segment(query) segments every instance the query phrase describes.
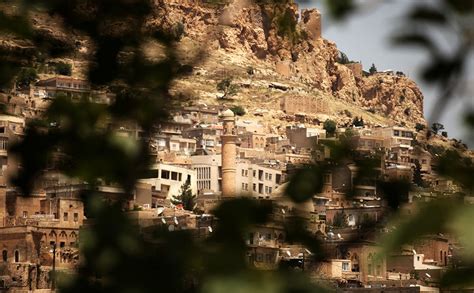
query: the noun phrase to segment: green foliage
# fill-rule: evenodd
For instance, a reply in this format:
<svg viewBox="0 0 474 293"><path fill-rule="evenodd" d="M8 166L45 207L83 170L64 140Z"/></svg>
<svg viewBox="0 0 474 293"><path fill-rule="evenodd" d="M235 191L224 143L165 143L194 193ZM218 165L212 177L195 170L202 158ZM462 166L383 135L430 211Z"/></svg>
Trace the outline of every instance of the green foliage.
<svg viewBox="0 0 474 293"><path fill-rule="evenodd" d="M425 125L420 123L416 123L415 128L417 132L419 132L425 129L426 127Z"/></svg>
<svg viewBox="0 0 474 293"><path fill-rule="evenodd" d="M360 117L355 117L352 122L352 125L355 127L363 127L364 125L364 121L362 117L358 118Z"/></svg>
<svg viewBox="0 0 474 293"><path fill-rule="evenodd" d="M370 75L372 75L378 72L378 71L374 63L373 62L369 70Z"/></svg>
<svg viewBox="0 0 474 293"><path fill-rule="evenodd" d="M63 62L59 62L55 64L55 73L58 74L62 75L71 76L72 72L72 68L71 64Z"/></svg>
<svg viewBox="0 0 474 293"><path fill-rule="evenodd" d="M235 115L240 116L244 116L246 113L245 109L241 106L233 106L233 107L229 109L233 111Z"/></svg>
<svg viewBox="0 0 474 293"><path fill-rule="evenodd" d="M28 87L31 83L35 82L38 78L37 71L33 68L30 67L26 68L22 68L19 73L16 80L17 82L17 86L20 88L24 88Z"/></svg>
<svg viewBox="0 0 474 293"><path fill-rule="evenodd" d="M439 130L443 130L444 129L444 125L440 123L436 122L437 123L433 123L431 127L432 131L436 134L438 134Z"/></svg>
<svg viewBox="0 0 474 293"><path fill-rule="evenodd" d="M293 43L291 44L295 44L299 41L300 37L299 32L297 28L297 20L292 12L292 11L284 8L283 12L279 12L275 17L278 31L278 35L285 37Z"/></svg>
<svg viewBox="0 0 474 293"><path fill-rule="evenodd" d="M172 197L171 202L175 205L181 204L185 210L193 211L195 206L195 199L196 195L193 195L192 191L191 186L190 180L186 180L181 187L179 193L179 195L175 196Z"/></svg>
<svg viewBox="0 0 474 293"><path fill-rule="evenodd" d="M233 96L237 94L238 90L238 86L233 83L232 82L232 78L229 77L222 80L218 83L216 87L219 91L223 92L223 96L220 98L228 98Z"/></svg>
<svg viewBox="0 0 474 293"><path fill-rule="evenodd" d="M315 195L321 192L323 185L323 169L317 166L312 166L304 168L298 169L292 176L289 182L285 191L285 194L291 198L294 202L301 203L306 201L310 199Z"/></svg>
<svg viewBox="0 0 474 293"><path fill-rule="evenodd" d="M323 127L323 129L325 129L328 136L333 136L336 130L337 126L336 122L332 120L328 119L324 122Z"/></svg>
<svg viewBox="0 0 474 293"><path fill-rule="evenodd" d="M349 15L351 11L355 8L355 5L353 0L326 0L325 3L326 7L328 8L331 15L332 16L337 19L342 19Z"/></svg>
<svg viewBox="0 0 474 293"><path fill-rule="evenodd" d="M340 51L339 54L338 63L342 64L346 64L350 63L350 61L348 57L344 52Z"/></svg>

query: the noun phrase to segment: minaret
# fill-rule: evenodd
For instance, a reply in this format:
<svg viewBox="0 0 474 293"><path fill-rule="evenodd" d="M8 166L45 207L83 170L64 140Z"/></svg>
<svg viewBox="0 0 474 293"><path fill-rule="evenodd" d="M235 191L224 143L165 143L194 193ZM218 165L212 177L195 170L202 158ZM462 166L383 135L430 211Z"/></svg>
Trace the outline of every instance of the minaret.
<svg viewBox="0 0 474 293"><path fill-rule="evenodd" d="M234 197L236 190L235 186L236 166L236 140L235 117L233 112L229 109L222 113L223 125L223 133L221 137L222 148L221 152L222 162L222 197Z"/></svg>

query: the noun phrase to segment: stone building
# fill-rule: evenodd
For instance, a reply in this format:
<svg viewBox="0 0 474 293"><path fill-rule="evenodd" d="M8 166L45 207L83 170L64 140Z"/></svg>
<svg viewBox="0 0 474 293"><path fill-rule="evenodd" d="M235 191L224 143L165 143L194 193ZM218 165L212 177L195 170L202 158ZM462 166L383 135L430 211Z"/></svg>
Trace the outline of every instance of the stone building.
<svg viewBox="0 0 474 293"><path fill-rule="evenodd" d="M0 175L0 185L4 185L9 181L10 173L14 172L16 166L13 158L8 156L8 147L20 138L23 134L25 126L25 119L22 117L13 116L9 115L0 115L0 162L1 166Z"/></svg>
<svg viewBox="0 0 474 293"><path fill-rule="evenodd" d="M196 171L192 169L190 165L177 165L161 163L158 163L152 166L150 173L153 175L150 178L140 179L140 182L148 184L152 186L152 190L160 192L163 198L169 199L173 196L178 196L181 188L184 183L189 180L191 189L194 195L197 193L196 178Z"/></svg>
<svg viewBox="0 0 474 293"><path fill-rule="evenodd" d="M240 141L240 147L244 148L257 149L264 149L266 146L266 135L263 133L246 132L242 134L237 135Z"/></svg>
<svg viewBox="0 0 474 293"><path fill-rule="evenodd" d="M282 111L288 114L292 115L300 113L310 114L323 113L327 113L327 107L323 100L320 98L309 96L292 96L286 95L281 98L280 106Z"/></svg>
<svg viewBox="0 0 474 293"><path fill-rule="evenodd" d="M447 238L439 235L433 235L424 237L413 244L413 247L416 252L424 255L424 262L430 261L434 264L438 266L447 266L449 262L449 242Z"/></svg>
<svg viewBox="0 0 474 293"><path fill-rule="evenodd" d="M322 138L324 139L326 136L326 130L319 128L312 128L301 126L286 126L286 135L291 145L298 149L314 149L317 144L319 139Z"/></svg>
<svg viewBox="0 0 474 293"><path fill-rule="evenodd" d="M59 76L40 81L34 86L38 89L44 90L47 98L52 98L59 95L64 95L68 97L77 98L85 97L90 95L91 89L90 85L87 81L66 76Z"/></svg>
<svg viewBox="0 0 474 293"><path fill-rule="evenodd" d="M196 156L191 156L192 163L192 167L196 172L196 177L198 194L207 191L212 191L218 193L222 192L222 159L221 155L198 155Z"/></svg>
<svg viewBox="0 0 474 293"><path fill-rule="evenodd" d="M361 63L357 62L354 62L350 63L344 65L347 67L351 70L353 74L356 79L361 79L363 76L363 68Z"/></svg>
<svg viewBox="0 0 474 293"><path fill-rule="evenodd" d="M371 131L374 135L390 139L390 146L395 147L393 146L406 145L411 146L414 136L414 131L408 128L404 127L394 126L390 127L376 128Z"/></svg>

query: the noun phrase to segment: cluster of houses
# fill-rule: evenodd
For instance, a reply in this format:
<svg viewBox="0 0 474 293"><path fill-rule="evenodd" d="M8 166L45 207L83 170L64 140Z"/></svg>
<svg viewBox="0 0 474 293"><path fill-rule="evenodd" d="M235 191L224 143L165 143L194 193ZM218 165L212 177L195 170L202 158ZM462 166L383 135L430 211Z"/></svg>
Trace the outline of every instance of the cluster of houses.
<svg viewBox="0 0 474 293"><path fill-rule="evenodd" d="M254 227L247 237L249 265L262 269L274 269L283 264L309 272L314 278L329 280L341 288L365 287L375 289L396 287L403 291L432 290L445 270L450 266L458 247L456 240L448 235L430 235L407 245L391 255L382 256L373 229L383 233L390 229L383 226L389 208L379 181L413 181L414 172L420 172L424 185L407 191L404 209L408 211L418 201L429 201L439 193L453 194L460 188L451 182L436 175L436 158L415 143L418 133L412 129L398 126L354 127L350 129L351 136L343 135L348 129L338 128L335 134L328 134L322 123L313 125L295 124L287 126L278 133L270 133L265 126L256 121L237 116L223 106L199 105L177 109L168 122L156 126L157 131L150 143L150 148L156 160L148 177L138 181L133 196L128 202L127 213L139 227L165 225L170 231L186 229L194 230L198 238L208 236L218 222L211 214L212 210L220 201L239 196L248 196L260 201L272 201L274 209L270 223ZM17 167L15 159L8 154L8 145L22 138L27 120L39 115L47 108L48 102L60 93L72 98L93 97L104 103L109 103L111 99L105 92L93 92L87 82L69 77L56 77L36 83L28 92L16 93L6 104L9 115L0 115L0 248L6 269L0 279L0 287L22 290L47 289L55 286L49 275L50 270L73 269L79 261L78 244L80 229L88 221L80 195L88 185L50 171L45 174L31 196L23 197L9 182L10 175ZM341 137L345 137L358 155L363 158L377 158L374 171L364 175L356 161L349 159L324 170L321 191L305 204L294 204L285 195L285 189L294 171L309 164L322 164L332 158L331 143L338 143ZM313 252L300 245L286 242L285 219L296 214L306 219L307 229L322 242L327 255L326 261L316 264L311 262ZM193 211L186 210L180 205L173 204L172 199L178 197L186 182L195 196ZM97 193L108 199L119 198L123 192L118 186L105 185L97 187ZM116 128L119 134L134 139L140 138L140 129L133 125L123 124ZM415 170L415 161L421 167Z"/></svg>

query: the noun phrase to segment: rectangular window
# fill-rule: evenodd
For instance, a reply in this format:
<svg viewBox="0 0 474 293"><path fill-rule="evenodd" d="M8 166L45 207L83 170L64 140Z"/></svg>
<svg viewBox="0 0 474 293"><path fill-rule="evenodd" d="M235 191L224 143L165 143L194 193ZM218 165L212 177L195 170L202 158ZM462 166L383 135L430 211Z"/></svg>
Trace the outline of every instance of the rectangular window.
<svg viewBox="0 0 474 293"><path fill-rule="evenodd" d="M343 262L342 265L342 271L349 271L349 263L347 262Z"/></svg>
<svg viewBox="0 0 474 293"><path fill-rule="evenodd" d="M23 211L23 218L27 218L28 214L28 212L27 211Z"/></svg>
<svg viewBox="0 0 474 293"><path fill-rule="evenodd" d="M259 253L258 252L256 261L259 262L263 262L263 254Z"/></svg>
<svg viewBox="0 0 474 293"><path fill-rule="evenodd" d="M74 222L78 222L78 213L74 213L73 218L74 216Z"/></svg>
<svg viewBox="0 0 474 293"><path fill-rule="evenodd" d="M182 173L178 173L178 181L182 181Z"/></svg>
<svg viewBox="0 0 474 293"><path fill-rule="evenodd" d="M270 172L268 175L268 178L271 182L272 178L272 174Z"/></svg>
<svg viewBox="0 0 474 293"><path fill-rule="evenodd" d="M165 170L161 170L161 178L164 179L170 179L170 171Z"/></svg>
<svg viewBox="0 0 474 293"><path fill-rule="evenodd" d="M63 218L64 221L68 221L68 214L69 213L65 212L64 211Z"/></svg>
<svg viewBox="0 0 474 293"><path fill-rule="evenodd" d="M272 187L268 187L268 193L271 194L272 192Z"/></svg>
<svg viewBox="0 0 474 293"><path fill-rule="evenodd" d="M176 172L171 172L171 180L177 181L178 179L178 173Z"/></svg>
<svg viewBox="0 0 474 293"><path fill-rule="evenodd" d="M257 189L255 182L253 185L253 191L255 191L256 193Z"/></svg>
<svg viewBox="0 0 474 293"><path fill-rule="evenodd" d="M242 169L241 171L243 172L241 172L243 177L245 176L245 172L243 171L246 171Z"/></svg>

